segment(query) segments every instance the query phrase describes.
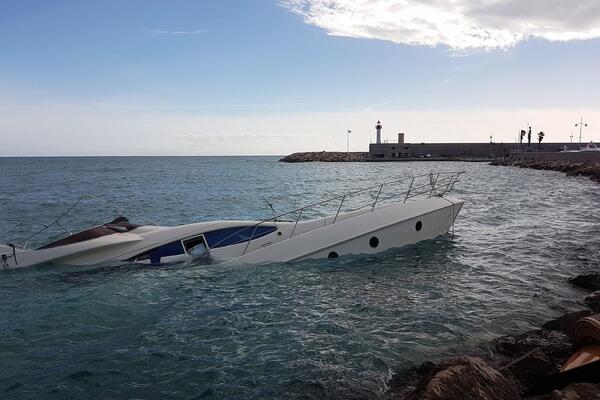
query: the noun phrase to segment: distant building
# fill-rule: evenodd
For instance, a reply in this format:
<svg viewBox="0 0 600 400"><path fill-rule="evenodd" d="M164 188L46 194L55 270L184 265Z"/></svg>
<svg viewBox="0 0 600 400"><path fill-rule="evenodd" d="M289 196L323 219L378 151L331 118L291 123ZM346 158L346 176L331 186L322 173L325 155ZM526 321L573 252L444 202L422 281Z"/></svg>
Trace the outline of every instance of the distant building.
<svg viewBox="0 0 600 400"><path fill-rule="evenodd" d="M379 160L400 161L404 159L426 158L445 159L483 159L508 157L511 151L515 150L519 146L514 143L405 143L405 133L398 133L398 143L381 143L381 134L382 126L379 120L376 126L376 134L377 142L369 145L369 160ZM529 149L533 151L554 152L562 151L565 145L570 148L575 148L573 143L568 143L541 143L539 150L537 144Z"/></svg>

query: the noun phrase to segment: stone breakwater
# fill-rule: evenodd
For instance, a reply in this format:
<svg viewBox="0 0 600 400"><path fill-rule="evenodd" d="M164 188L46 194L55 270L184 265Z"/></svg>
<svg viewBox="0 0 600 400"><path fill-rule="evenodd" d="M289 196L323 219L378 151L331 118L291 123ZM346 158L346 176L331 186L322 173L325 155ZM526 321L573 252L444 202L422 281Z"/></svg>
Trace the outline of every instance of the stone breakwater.
<svg viewBox="0 0 600 400"><path fill-rule="evenodd" d="M298 152L284 157L279 160L281 162L293 163L316 162L400 162L423 161L452 161L475 162L488 162L492 160L488 158L477 158L439 157L427 157L423 156L415 158L370 158L368 152L353 152L349 153L343 152L333 152L323 151L321 152Z"/></svg>
<svg viewBox="0 0 600 400"><path fill-rule="evenodd" d="M490 163L490 165L507 166L516 166L522 168L528 168L542 170L548 170L565 172L567 176L587 176L591 179L599 183L600 183L600 162L596 161L579 162L569 161L546 161L524 160L501 160Z"/></svg>
<svg viewBox="0 0 600 400"><path fill-rule="evenodd" d="M278 161L291 163L302 162L357 162L366 161L368 158L368 153L362 152L329 152L324 151L320 152L299 152L286 156Z"/></svg>
<svg viewBox="0 0 600 400"><path fill-rule="evenodd" d="M600 312L600 275L596 274L579 275L568 282L585 290L595 291L585 298L585 303L589 308L567 313L543 324L541 328L520 334L503 336L491 341L484 355L458 357L435 362L426 362L415 368L396 373L390 380L390 397L394 399L411 400L517 400L525 399L534 400L555 400L600 399L600 374L583 376L559 374L560 368L577 347L573 340L574 326L579 319Z"/></svg>

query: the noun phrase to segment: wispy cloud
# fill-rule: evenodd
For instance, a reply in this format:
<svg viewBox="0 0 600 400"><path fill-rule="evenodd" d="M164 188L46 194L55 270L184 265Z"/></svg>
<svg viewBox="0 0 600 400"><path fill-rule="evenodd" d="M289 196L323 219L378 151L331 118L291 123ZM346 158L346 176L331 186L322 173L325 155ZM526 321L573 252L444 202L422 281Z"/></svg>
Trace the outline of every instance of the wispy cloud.
<svg viewBox="0 0 600 400"><path fill-rule="evenodd" d="M280 4L303 17L306 22L326 30L329 35L338 36L386 40L402 44L431 46L444 45L454 50L479 49L507 49L529 38L541 38L551 41L564 41L600 38L600 2L596 0L499 0L494 1L476 0L376 0L280 0Z"/></svg>
<svg viewBox="0 0 600 400"><path fill-rule="evenodd" d="M159 29L151 29L149 30L145 30L144 32L148 34L155 35L194 35L201 34L206 32L205 30L201 30L181 31L183 30L175 31L171 31Z"/></svg>
<svg viewBox="0 0 600 400"><path fill-rule="evenodd" d="M394 99L390 100L384 101L383 102L379 102L368 105L365 107L363 109L364 112L370 112L380 108L381 107L386 106L393 103L396 100Z"/></svg>

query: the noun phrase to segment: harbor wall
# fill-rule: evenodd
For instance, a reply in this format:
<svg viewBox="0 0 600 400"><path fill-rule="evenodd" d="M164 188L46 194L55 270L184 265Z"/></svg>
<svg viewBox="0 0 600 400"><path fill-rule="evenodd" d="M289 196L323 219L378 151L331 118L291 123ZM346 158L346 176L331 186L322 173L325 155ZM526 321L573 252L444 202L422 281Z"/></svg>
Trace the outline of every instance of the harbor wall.
<svg viewBox="0 0 600 400"><path fill-rule="evenodd" d="M466 161L482 161L498 159L528 160L539 161L571 161L575 162L600 160L600 152L564 152L565 145L568 149L577 149L580 144L564 143L542 143L539 147L537 143L530 146L522 145L520 151L517 144L493 143L395 143L373 144L369 145L369 152L306 152L294 153L283 158L279 161L288 162L350 162L373 161L433 161L455 160Z"/></svg>
<svg viewBox="0 0 600 400"><path fill-rule="evenodd" d="M461 159L488 159L509 157L511 152L517 149L519 145L512 143L385 143L381 144L370 144L369 149L369 159L374 160L390 160L424 158ZM563 150L565 145L573 147L574 143L543 143L539 145L536 143L528 147L526 143L520 147L526 150L548 152L557 152Z"/></svg>

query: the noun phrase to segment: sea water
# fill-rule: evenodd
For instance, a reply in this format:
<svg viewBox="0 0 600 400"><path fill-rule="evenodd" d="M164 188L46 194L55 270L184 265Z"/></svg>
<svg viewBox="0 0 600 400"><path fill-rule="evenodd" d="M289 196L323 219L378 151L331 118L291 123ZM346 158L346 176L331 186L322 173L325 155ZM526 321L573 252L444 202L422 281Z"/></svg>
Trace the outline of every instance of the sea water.
<svg viewBox="0 0 600 400"><path fill-rule="evenodd" d="M372 256L357 255L331 259L230 268L186 264L145 267L125 263L92 267L46 266L0 271L0 398L205 398L209 399L324 398L385 398L389 374L426 360L477 352L491 338L532 328L564 311L578 308L584 294L566 283L567 278L599 266L600 186L583 177L565 177L563 173L454 162L282 164L272 157L103 157L99 158L0 158L2 185L0 197L0 242L21 242L41 224L54 220L83 193L100 197L159 224L168 225L215 219L258 219L273 215L264 198L279 212L347 191L404 176L443 170L466 170L452 195L466 201L454 228L454 234ZM103 217L106 210L82 204L77 211L77 225Z"/></svg>

